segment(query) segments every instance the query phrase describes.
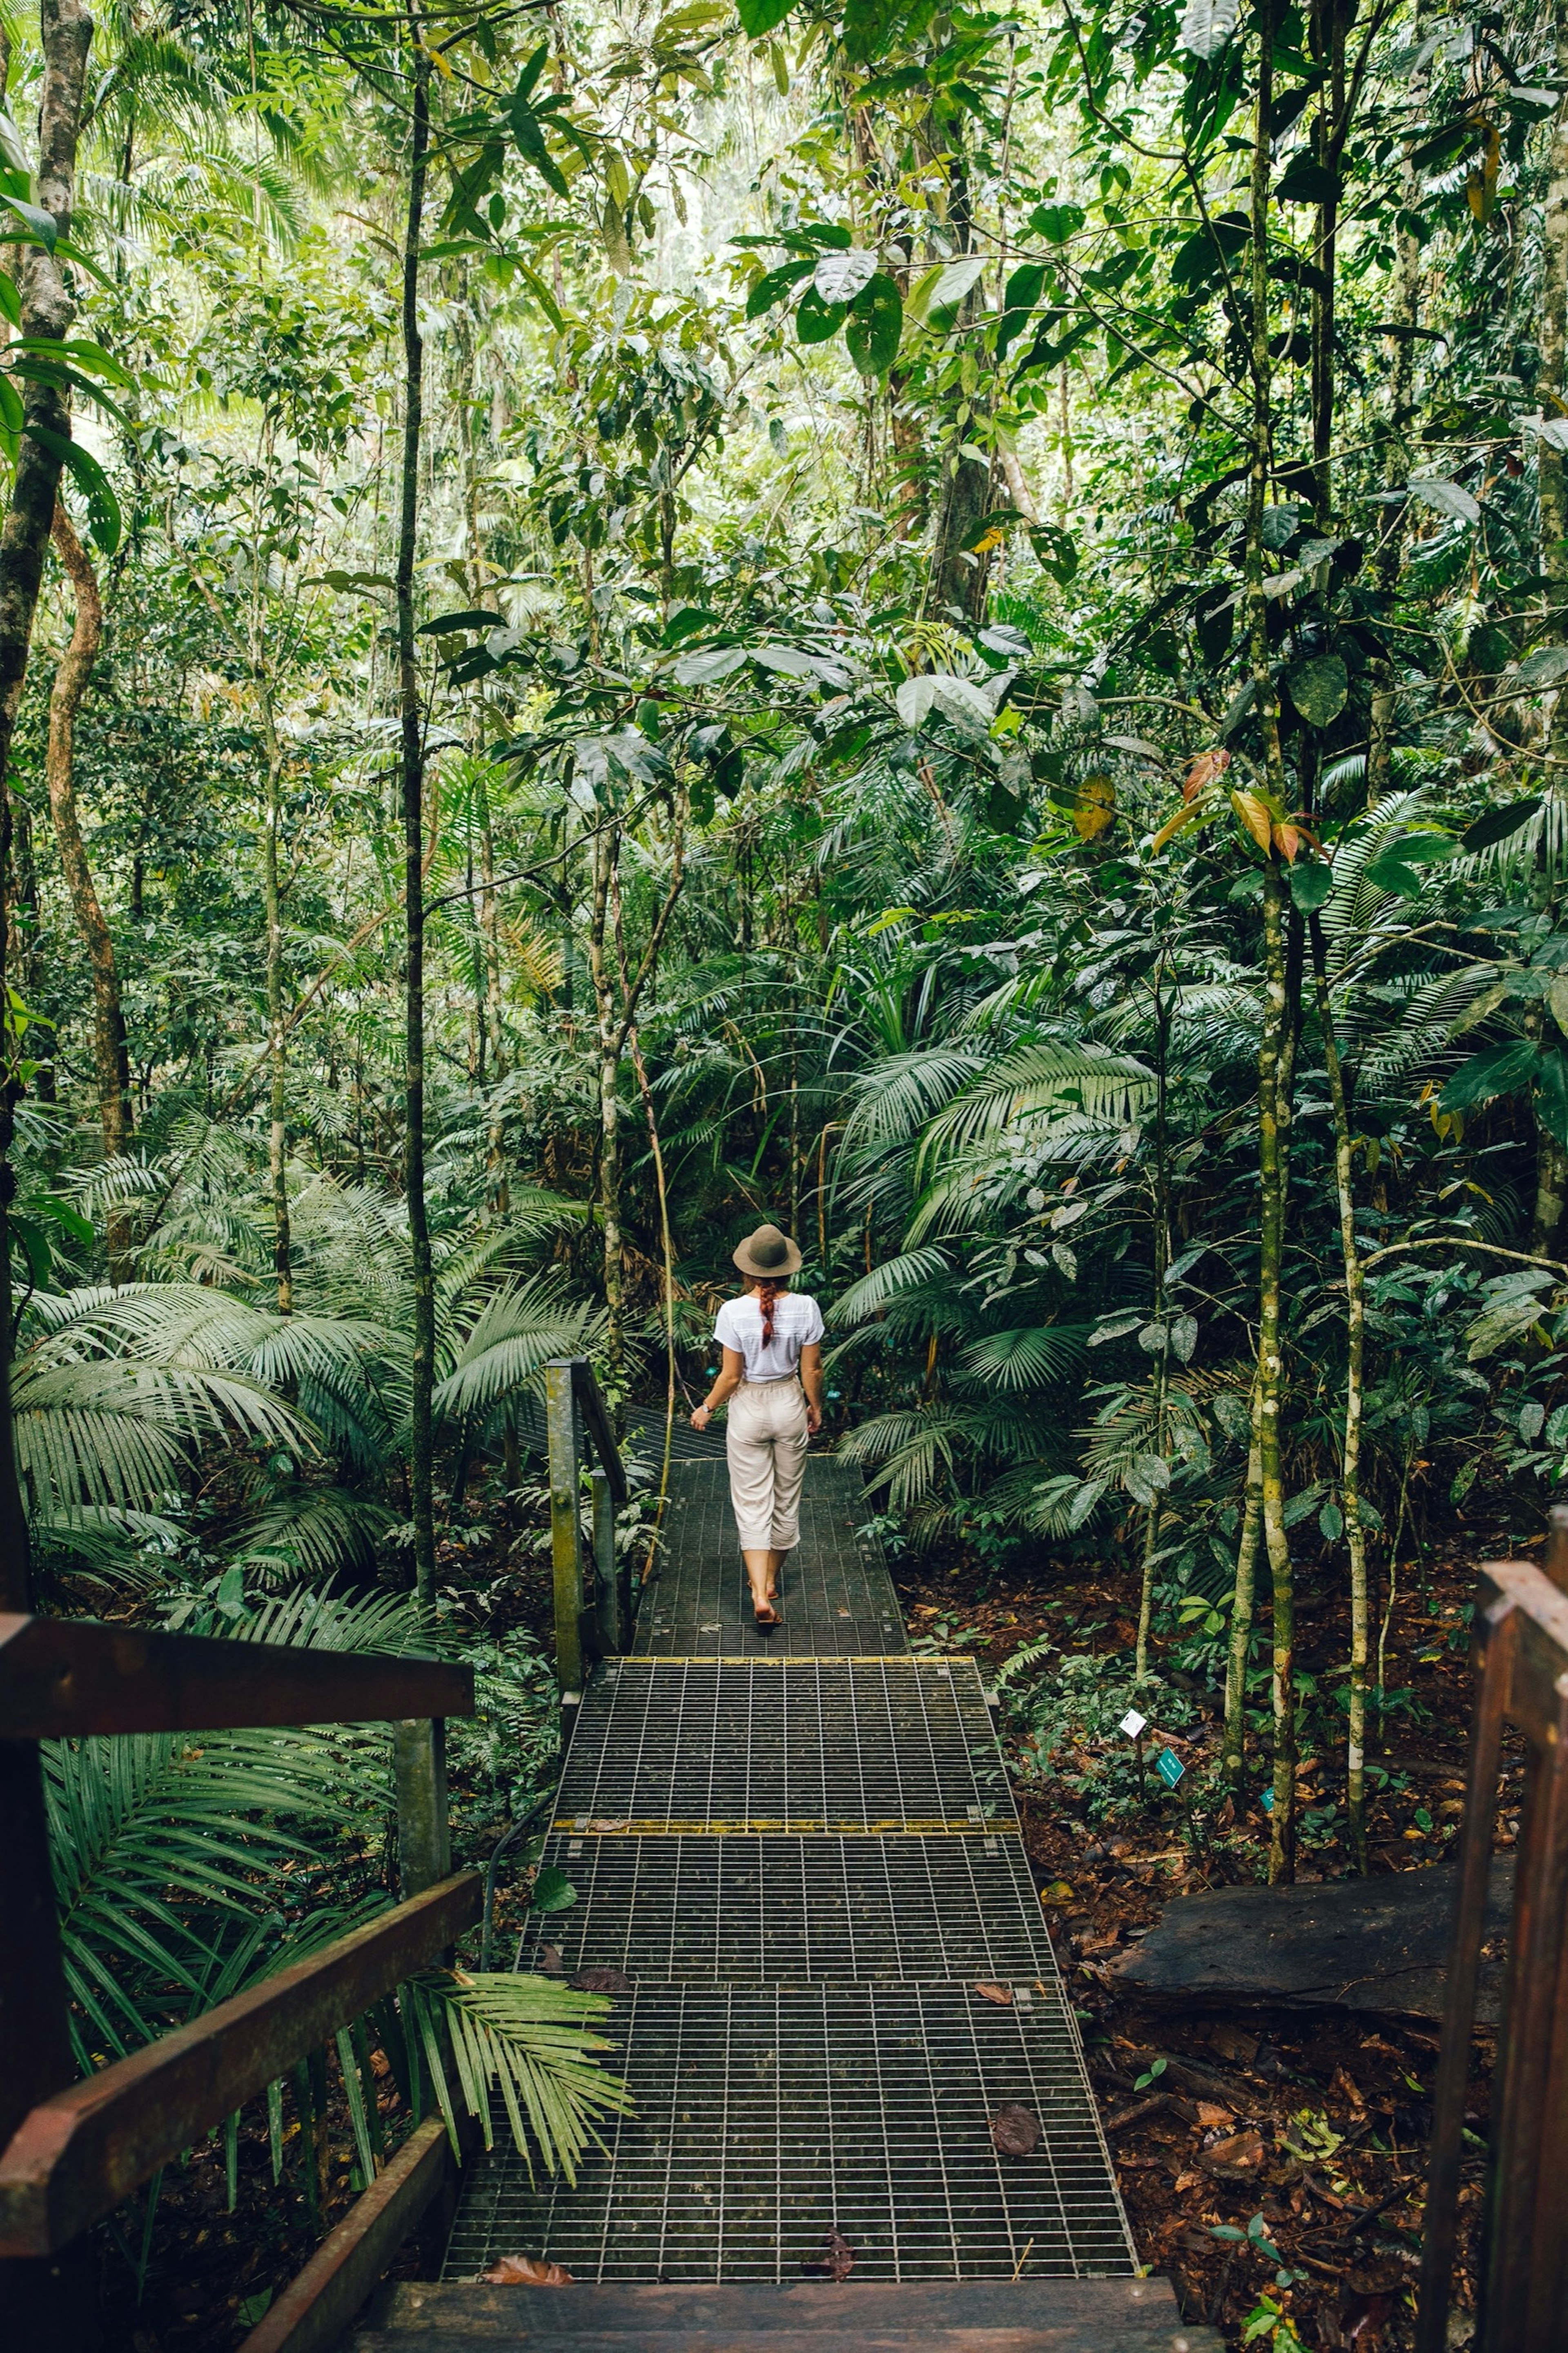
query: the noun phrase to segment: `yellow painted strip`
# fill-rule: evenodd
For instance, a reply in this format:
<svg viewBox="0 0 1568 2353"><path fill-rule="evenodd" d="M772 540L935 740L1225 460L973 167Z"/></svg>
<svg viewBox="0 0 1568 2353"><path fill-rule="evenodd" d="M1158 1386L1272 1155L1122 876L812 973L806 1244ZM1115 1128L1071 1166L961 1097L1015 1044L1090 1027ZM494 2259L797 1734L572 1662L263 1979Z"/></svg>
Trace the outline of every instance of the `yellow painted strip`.
<svg viewBox="0 0 1568 2353"><path fill-rule="evenodd" d="M978 1662L962 1657L945 1661L907 1652L879 1654L777 1654L766 1655L635 1653L623 1655L623 1663L654 1667L716 1664L730 1667L799 1667L847 1664L889 1665L935 1671L968 1666L978 1672Z"/></svg>
<svg viewBox="0 0 1568 2353"><path fill-rule="evenodd" d="M755 1818L729 1820L640 1818L621 1819L558 1817L550 1827L556 1835L630 1837L770 1835L855 1837L916 1836L993 1837L1000 1834L1022 1836L1017 1822L1006 1820L952 1820L941 1818L835 1822L817 1818Z"/></svg>

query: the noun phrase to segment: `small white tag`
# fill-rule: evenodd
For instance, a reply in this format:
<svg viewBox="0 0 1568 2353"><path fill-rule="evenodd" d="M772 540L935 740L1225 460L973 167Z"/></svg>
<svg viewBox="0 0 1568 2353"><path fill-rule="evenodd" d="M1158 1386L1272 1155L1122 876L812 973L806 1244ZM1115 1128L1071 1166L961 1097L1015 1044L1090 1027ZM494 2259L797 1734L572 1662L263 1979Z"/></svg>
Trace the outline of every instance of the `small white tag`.
<svg viewBox="0 0 1568 2353"><path fill-rule="evenodd" d="M1135 1710L1130 1710L1121 1721L1120 1728L1129 1738L1136 1738L1146 1727L1148 1719Z"/></svg>

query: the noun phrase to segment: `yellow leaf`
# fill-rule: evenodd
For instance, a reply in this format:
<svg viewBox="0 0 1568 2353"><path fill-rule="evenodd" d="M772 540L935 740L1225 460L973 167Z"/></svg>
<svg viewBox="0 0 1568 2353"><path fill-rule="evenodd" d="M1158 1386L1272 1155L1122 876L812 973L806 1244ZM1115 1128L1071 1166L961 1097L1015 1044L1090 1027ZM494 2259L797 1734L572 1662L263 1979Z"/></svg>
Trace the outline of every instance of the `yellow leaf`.
<svg viewBox="0 0 1568 2353"><path fill-rule="evenodd" d="M1232 806L1241 822L1266 855L1270 850L1272 828L1269 812L1259 798L1249 791L1238 790L1231 794Z"/></svg>
<svg viewBox="0 0 1568 2353"><path fill-rule="evenodd" d="M1112 778L1103 775L1095 775L1085 779L1078 789L1072 815L1074 825L1081 839L1087 842L1095 839L1111 824L1115 812L1115 786Z"/></svg>
<svg viewBox="0 0 1568 2353"><path fill-rule="evenodd" d="M1041 1891L1041 1902L1054 1904L1072 1900L1075 1892L1071 1883L1063 1879L1056 1879Z"/></svg>
<svg viewBox="0 0 1568 2353"><path fill-rule="evenodd" d="M1004 544L1005 533L1000 528L994 528L975 543L972 552L977 554L984 554Z"/></svg>
<svg viewBox="0 0 1568 2353"><path fill-rule="evenodd" d="M1201 813L1196 804L1187 804L1178 808L1174 814L1165 821L1154 836L1151 844L1151 853L1158 852L1184 828Z"/></svg>
<svg viewBox="0 0 1568 2353"><path fill-rule="evenodd" d="M1479 171L1472 169L1467 178L1467 198L1474 216L1483 225L1489 220L1495 206L1500 156L1500 134L1494 124L1489 128Z"/></svg>

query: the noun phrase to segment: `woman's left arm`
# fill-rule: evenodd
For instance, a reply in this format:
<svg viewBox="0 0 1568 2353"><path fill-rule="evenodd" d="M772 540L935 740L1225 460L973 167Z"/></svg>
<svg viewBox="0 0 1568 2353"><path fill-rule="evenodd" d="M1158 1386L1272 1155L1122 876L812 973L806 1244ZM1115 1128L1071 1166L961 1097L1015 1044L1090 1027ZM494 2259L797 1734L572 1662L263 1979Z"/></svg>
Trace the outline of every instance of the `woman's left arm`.
<svg viewBox="0 0 1568 2353"><path fill-rule="evenodd" d="M800 1375L807 1403L808 1430L814 1435L821 1430L824 1409L824 1382L821 1345L811 1342L801 1348Z"/></svg>
<svg viewBox="0 0 1568 2353"><path fill-rule="evenodd" d="M731 1396L741 1384L743 1373L744 1358L740 1351L724 1346L722 1350L722 1367L707 1398L690 1415L691 1426L700 1430L705 1429L711 1414Z"/></svg>

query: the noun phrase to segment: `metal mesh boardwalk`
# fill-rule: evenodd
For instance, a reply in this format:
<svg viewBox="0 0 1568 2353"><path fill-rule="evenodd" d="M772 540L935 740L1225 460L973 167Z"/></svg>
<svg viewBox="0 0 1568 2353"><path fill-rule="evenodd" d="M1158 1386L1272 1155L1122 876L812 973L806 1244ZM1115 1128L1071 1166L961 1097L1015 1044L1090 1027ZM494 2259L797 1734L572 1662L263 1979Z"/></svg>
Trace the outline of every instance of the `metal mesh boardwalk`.
<svg viewBox="0 0 1568 2353"><path fill-rule="evenodd" d="M444 2276L470 2280L500 2253L527 2252L562 2262L579 2282L791 2283L819 2261L826 2232L848 2240L858 2281L1128 2279L1137 2268L974 1664L912 1657L879 1548L859 1530L867 1507L849 1467L817 1458L808 1467L800 1548L782 1579L783 1630L765 1643L752 1625L721 1464L685 1463L674 1473L669 1546L659 1580L645 1599L635 1654L601 1672L582 1705L545 1859L566 1869L579 1899L525 1935L518 1966L532 1966L543 1940L557 1946L569 1969L611 1966L633 1979L609 2027L637 2105L567 2184L532 2184L500 2119L494 2154L469 2168ZM997 2154L990 2118L1010 2102L1038 2119L1038 2147L1023 2158Z"/></svg>

